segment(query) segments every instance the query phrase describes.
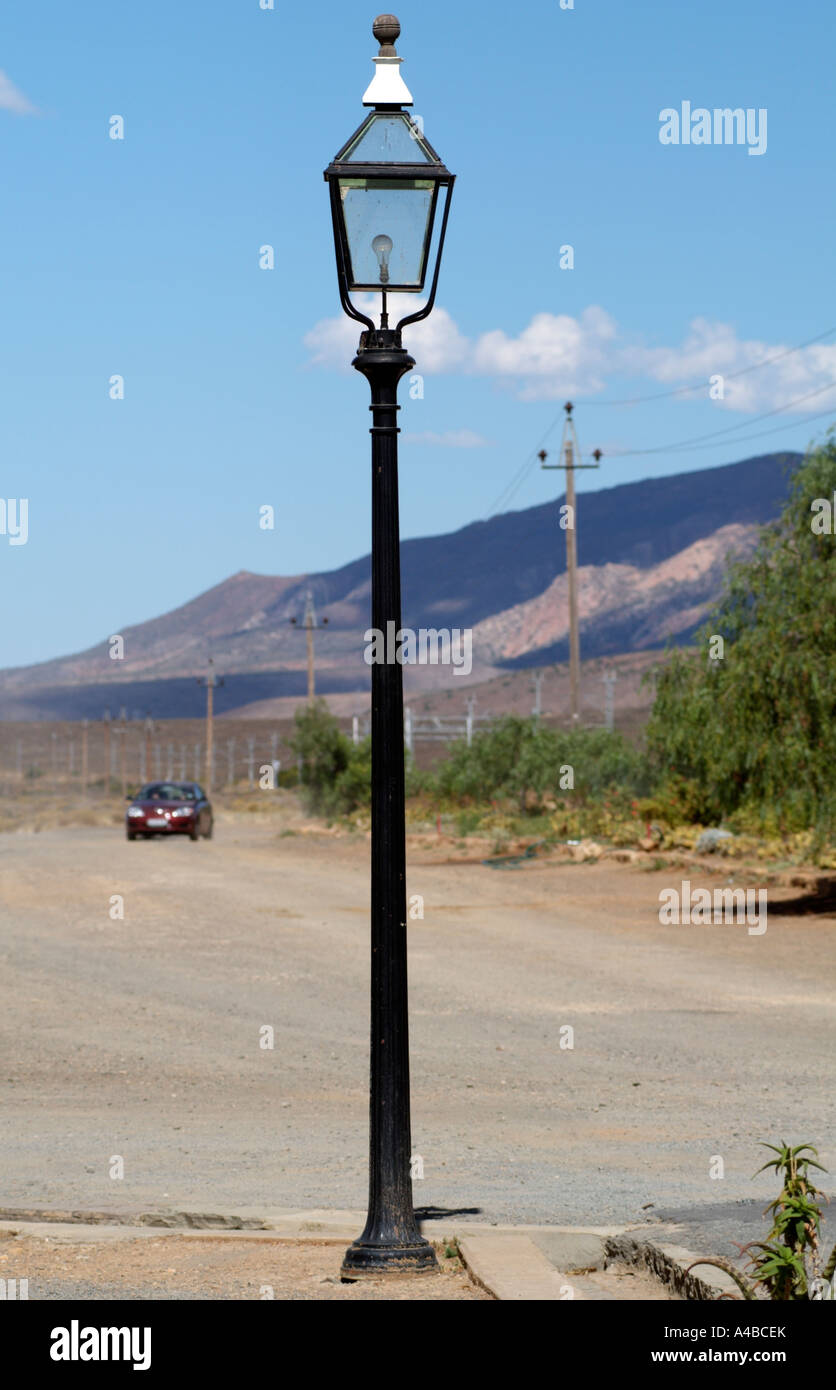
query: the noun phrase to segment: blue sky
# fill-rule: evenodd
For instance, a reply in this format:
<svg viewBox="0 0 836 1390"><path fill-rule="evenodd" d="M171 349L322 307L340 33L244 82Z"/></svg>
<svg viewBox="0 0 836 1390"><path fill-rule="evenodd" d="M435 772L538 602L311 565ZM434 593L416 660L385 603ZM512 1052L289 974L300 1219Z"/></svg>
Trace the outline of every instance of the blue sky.
<svg viewBox="0 0 836 1390"><path fill-rule="evenodd" d="M142 4L6 0L0 39L2 497L29 499L29 541L14 547L0 534L3 611L0 667L76 651L177 605L240 569L283 574L336 567L369 548L368 387L348 366L357 334L340 316L323 168L362 118L361 97L372 75L374 6L343 1L261 10L258 0L147 0ZM807 418L836 405L836 335L728 382L725 400L708 400L708 376L733 373L821 334L836 323L833 300L832 17L829 0L704 0L697 6L605 0L463 5L400 3L402 70L429 138L458 176L436 314L407 340L424 380L423 400L402 391L401 506L404 537L447 531L484 516L544 439L567 394L584 401L641 397L705 381L705 390L631 406L578 405L580 443L608 454L599 473L581 475L583 488L715 465L777 448L803 448L830 420ZM767 109L767 152L752 157L744 146L662 146L659 111L691 106ZM557 475L531 468L509 505L520 508L555 496ZM710 448L679 452L664 446L729 428ZM275 270L258 269L261 245L275 246ZM815 391L806 402L760 423L757 417ZM258 528L261 505L275 506L275 530ZM109 139L110 116L124 117L125 140ZM108 380L123 375L125 400L109 399ZM574 270L560 269L560 246L574 246Z"/></svg>

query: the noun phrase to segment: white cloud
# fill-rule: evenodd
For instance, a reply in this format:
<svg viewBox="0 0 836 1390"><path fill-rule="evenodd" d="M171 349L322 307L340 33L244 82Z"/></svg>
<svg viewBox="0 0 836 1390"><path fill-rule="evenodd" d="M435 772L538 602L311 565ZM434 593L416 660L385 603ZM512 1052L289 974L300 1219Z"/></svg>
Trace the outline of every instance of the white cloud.
<svg viewBox="0 0 836 1390"><path fill-rule="evenodd" d="M429 318L404 329L404 344L413 355L421 354L421 372L430 374L461 369L465 364L469 345L446 310L436 307ZM316 365L344 368L349 367L356 350L363 325L345 315L319 321L303 340L312 353L311 362ZM419 310L426 301L409 295L392 295L389 300L390 325L395 326L400 318ZM355 302L356 307L378 322L380 307L379 295L360 296Z"/></svg>
<svg viewBox="0 0 836 1390"><path fill-rule="evenodd" d="M725 377L723 405L730 409L750 412L765 411L789 399L794 399L836 381L836 345L815 344L788 354L791 343L767 343L761 340L740 340L732 325L699 317L692 320L682 345L672 348L636 349L628 354L631 367L659 382L674 387L718 375ZM836 392L821 392L821 407L836 406ZM813 402L800 402L796 408L801 413L813 408ZM682 399L698 399L698 392L693 392ZM773 358L778 359L768 365L760 365Z"/></svg>
<svg viewBox="0 0 836 1390"><path fill-rule="evenodd" d="M17 114L35 114L37 109L2 70L0 70L0 110L5 110Z"/></svg>
<svg viewBox="0 0 836 1390"><path fill-rule="evenodd" d="M681 396L681 400L709 399L709 378L724 376L723 397L714 403L732 411L762 412L836 382L836 345L814 344L781 357L791 345L739 338L734 325L698 317L691 320L681 344L650 348L621 330L613 318L600 306L590 306L577 318L540 311L516 337L497 327L471 339L463 335L448 312L437 307L427 321L404 329L404 343L418 360L417 370L424 374L447 372L486 377L511 389L519 399L532 401L604 394L630 397L651 394L647 382L673 388L703 382L705 386ZM357 345L359 327L345 316L321 321L304 339L317 366L348 365ZM836 389L795 406L799 413L836 404ZM391 302L391 322L418 307L409 296L395 296ZM379 301L368 295L361 306L372 317ZM757 370L731 375L757 365Z"/></svg>
<svg viewBox="0 0 836 1390"><path fill-rule="evenodd" d="M407 444L469 449L489 446L491 442L479 434L469 429L464 428L440 433L429 431L414 433L406 433L402 435L402 441Z"/></svg>
<svg viewBox="0 0 836 1390"><path fill-rule="evenodd" d="M517 337L510 337L500 329L484 333L473 343L469 371L513 383L521 399L545 399L570 394L591 394L604 389L604 373L608 366L617 329L613 320L603 309L592 305L577 320L568 315L554 315L547 312L538 313Z"/></svg>

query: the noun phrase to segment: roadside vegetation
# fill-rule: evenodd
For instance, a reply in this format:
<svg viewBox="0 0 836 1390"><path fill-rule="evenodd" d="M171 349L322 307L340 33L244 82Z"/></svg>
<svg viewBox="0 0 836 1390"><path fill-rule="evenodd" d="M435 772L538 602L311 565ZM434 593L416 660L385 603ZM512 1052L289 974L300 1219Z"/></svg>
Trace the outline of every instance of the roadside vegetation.
<svg viewBox="0 0 836 1390"><path fill-rule="evenodd" d="M823 1192L816 1187L810 1174L810 1168L826 1171L818 1161L818 1151L808 1143L791 1147L783 1143L779 1145L765 1144L777 1156L766 1162L758 1172L770 1169L783 1180L780 1192L763 1214L771 1216L771 1227L764 1241L753 1242L741 1249L741 1255L749 1257L744 1271L722 1258L702 1258L688 1267L712 1266L722 1269L733 1279L745 1300L795 1301L802 1300L833 1301L836 1282L836 1244L824 1262L820 1247Z"/></svg>
<svg viewBox="0 0 836 1390"><path fill-rule="evenodd" d="M826 443L809 455L792 479L789 500L779 521L763 529L755 556L730 567L725 592L698 635L693 650L675 652L657 675L656 697L647 731L648 761L658 784L675 792L690 818L714 825L723 819L740 828L775 836L812 831L818 844L832 842L836 817L836 539L832 533L836 480L836 441L832 430ZM722 639L721 660L709 659L717 638Z"/></svg>
<svg viewBox="0 0 836 1390"><path fill-rule="evenodd" d="M504 716L471 742L453 744L448 757L429 773L407 764L408 819L413 827L451 820L457 835L494 835L500 849L505 839L527 835L549 843L594 837L616 846L638 846L645 850L692 849L705 827L724 827L731 835L715 845L721 854L759 853L762 858L815 861L832 868L836 805L836 543L816 500L836 497L836 442L832 434L795 472L785 510L777 522L763 529L753 557L730 564L724 591L690 649L671 651L653 674L657 697L640 746L604 729L555 730L533 717ZM302 765L302 793L313 814L366 822L370 798L370 740L353 746L323 702L297 712L294 750Z"/></svg>

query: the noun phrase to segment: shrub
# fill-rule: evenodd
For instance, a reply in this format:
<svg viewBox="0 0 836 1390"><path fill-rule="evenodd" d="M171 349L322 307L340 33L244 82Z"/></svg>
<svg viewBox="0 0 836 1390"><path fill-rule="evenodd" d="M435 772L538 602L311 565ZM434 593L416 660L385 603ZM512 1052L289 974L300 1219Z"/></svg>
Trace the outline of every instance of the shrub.
<svg viewBox="0 0 836 1390"><path fill-rule="evenodd" d="M324 700L318 700L312 704L297 710L294 717L295 729L290 741L295 755L302 760L302 792L308 808L314 813L329 816L344 815L370 802L370 743L368 739L355 746L341 731L337 720L328 710Z"/></svg>
<svg viewBox="0 0 836 1390"><path fill-rule="evenodd" d="M506 715L487 730L476 734L470 747L463 741L455 744L447 761L442 764L434 780L438 794L459 801L482 803L505 797L516 798L521 812L528 810L539 812L543 799L559 797L567 790L574 801L594 797L614 786L629 796L645 788L646 778L641 757L619 734L600 729L559 731L548 728L537 719ZM573 791L566 773L572 771Z"/></svg>

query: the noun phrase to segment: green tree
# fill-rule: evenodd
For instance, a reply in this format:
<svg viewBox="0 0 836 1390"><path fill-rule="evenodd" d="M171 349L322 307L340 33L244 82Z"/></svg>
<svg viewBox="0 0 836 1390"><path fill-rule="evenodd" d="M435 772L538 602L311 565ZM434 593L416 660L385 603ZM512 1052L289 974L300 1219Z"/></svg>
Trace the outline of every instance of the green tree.
<svg viewBox="0 0 836 1390"><path fill-rule="evenodd" d="M336 719L329 711L325 702L319 699L312 704L296 710L294 718L295 728L290 740L293 751L302 761L303 795L310 810L317 814L332 815L346 814L370 802L370 740L365 740L356 746L343 734Z"/></svg>
<svg viewBox="0 0 836 1390"><path fill-rule="evenodd" d="M819 500L833 501L836 490L836 439L832 430L823 444L810 452L791 479L788 501L778 521L763 528L753 557L730 564L723 595L697 636L696 651L677 652L657 674L657 694L648 730L648 748L658 777L686 782L696 813L705 822L738 813L770 829L797 830L814 827L821 838L832 833L836 811L836 591L836 537L821 525ZM711 642L719 636L723 641L722 658L711 662Z"/></svg>

